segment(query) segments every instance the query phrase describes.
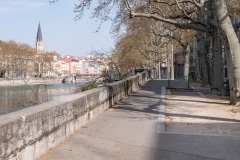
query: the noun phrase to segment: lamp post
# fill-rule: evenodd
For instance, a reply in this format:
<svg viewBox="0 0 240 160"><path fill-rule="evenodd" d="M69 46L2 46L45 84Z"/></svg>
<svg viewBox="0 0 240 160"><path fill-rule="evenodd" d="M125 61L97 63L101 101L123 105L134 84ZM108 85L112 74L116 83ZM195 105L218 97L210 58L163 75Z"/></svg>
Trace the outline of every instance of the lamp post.
<svg viewBox="0 0 240 160"><path fill-rule="evenodd" d="M165 76L165 70L167 66L166 62L161 62L160 69L160 70L163 69L164 69L163 75L164 74ZM161 73L160 76L161 77ZM163 78L164 78L164 77L163 76ZM160 79L161 79L162 78L160 78Z"/></svg>
<svg viewBox="0 0 240 160"><path fill-rule="evenodd" d="M160 52L156 52L155 55L156 58L155 59L158 64L158 68L157 66L158 70L157 68L158 72L157 71L158 75L159 79L161 79L161 65L160 56Z"/></svg>
<svg viewBox="0 0 240 160"><path fill-rule="evenodd" d="M173 47L173 42L172 37L171 40L171 80L174 80L174 66L173 53L174 52ZM171 37L173 36L173 32L171 30Z"/></svg>

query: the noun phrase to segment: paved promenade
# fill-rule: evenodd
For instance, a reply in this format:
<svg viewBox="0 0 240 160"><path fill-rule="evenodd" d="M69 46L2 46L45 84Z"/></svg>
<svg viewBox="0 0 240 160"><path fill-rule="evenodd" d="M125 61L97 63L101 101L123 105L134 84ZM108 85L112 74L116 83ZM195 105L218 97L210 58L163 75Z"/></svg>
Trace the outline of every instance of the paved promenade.
<svg viewBox="0 0 240 160"><path fill-rule="evenodd" d="M173 127L169 133L168 131L168 125L165 125L165 119L169 116L181 118L187 117L204 119L211 122L211 116L195 116L193 110L190 114L186 109L185 114L166 114L165 112L168 105L175 105L180 109L187 105L191 108L191 106L195 106L208 105L208 100L193 92L185 91L172 92L170 99L166 98L170 92L163 87L169 86L175 88L186 88L187 84L183 81L171 81L170 84L166 81L162 80L151 80L137 91L112 108L99 115L73 134L73 135L39 159L40 160L224 160L240 160L240 135L224 135L202 133L197 135L195 132L186 132L179 130L175 131ZM236 124L240 127L240 121L233 118L223 118L212 115L212 119L216 120L227 121ZM197 103L190 105L186 103L191 100ZM175 104L171 104L171 98L175 98ZM176 104L176 99L183 103ZM184 94L185 99L181 99ZM169 126L174 127L174 124Z"/></svg>

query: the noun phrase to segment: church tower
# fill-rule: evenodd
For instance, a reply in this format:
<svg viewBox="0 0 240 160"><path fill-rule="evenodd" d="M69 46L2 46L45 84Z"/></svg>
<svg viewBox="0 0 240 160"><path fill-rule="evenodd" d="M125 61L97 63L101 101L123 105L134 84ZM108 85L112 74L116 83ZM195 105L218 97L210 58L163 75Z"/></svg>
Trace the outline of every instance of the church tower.
<svg viewBox="0 0 240 160"><path fill-rule="evenodd" d="M43 40L41 30L40 21L39 23L37 32L36 43L36 48L37 54L41 54L43 51Z"/></svg>

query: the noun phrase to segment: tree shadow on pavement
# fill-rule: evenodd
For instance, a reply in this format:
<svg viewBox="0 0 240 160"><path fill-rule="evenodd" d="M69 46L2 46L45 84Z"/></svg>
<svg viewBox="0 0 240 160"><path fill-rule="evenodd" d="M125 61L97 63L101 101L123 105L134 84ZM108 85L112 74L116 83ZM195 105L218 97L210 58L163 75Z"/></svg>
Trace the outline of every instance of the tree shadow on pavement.
<svg viewBox="0 0 240 160"><path fill-rule="evenodd" d="M146 108L142 109L138 109L136 108L132 105L128 105L124 106L124 104L122 104L119 106L114 108L114 109L121 110L126 110L130 111L141 112L155 114L170 116L175 117L180 117L191 118L204 119L220 121L232 122L236 122L240 123L240 120L225 118L214 117L208 116L191 115L189 114L182 114L170 113L160 112L156 110L158 106L159 105L151 105Z"/></svg>

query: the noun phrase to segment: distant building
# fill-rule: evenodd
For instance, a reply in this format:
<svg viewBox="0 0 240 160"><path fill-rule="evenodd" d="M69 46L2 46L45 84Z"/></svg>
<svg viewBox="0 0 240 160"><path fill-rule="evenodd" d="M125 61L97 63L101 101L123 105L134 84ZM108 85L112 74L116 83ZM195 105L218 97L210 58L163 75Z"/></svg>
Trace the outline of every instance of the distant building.
<svg viewBox="0 0 240 160"><path fill-rule="evenodd" d="M35 57L35 68L34 74L40 77L46 77L71 76L75 75L80 76L97 76L101 75L103 70L106 70L107 66L106 59L102 57L97 57L95 54L91 54L87 57L74 57L69 55L64 57L61 57L59 53L53 52L45 52L43 48L43 38L40 23L39 21L36 39L36 51L37 55Z"/></svg>
<svg viewBox="0 0 240 160"><path fill-rule="evenodd" d="M37 54L41 54L43 51L43 41L41 29L40 22L39 23L37 32L36 43L36 48Z"/></svg>

